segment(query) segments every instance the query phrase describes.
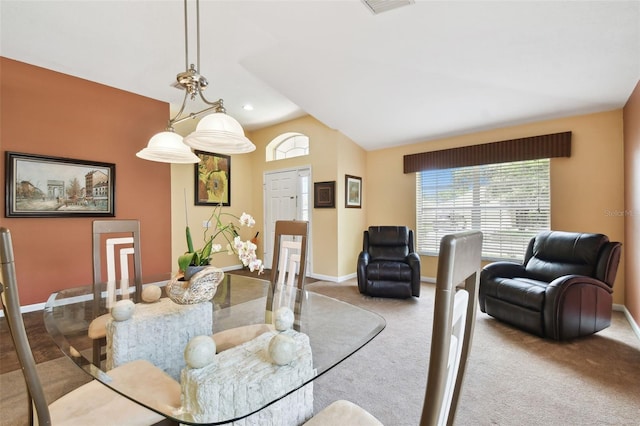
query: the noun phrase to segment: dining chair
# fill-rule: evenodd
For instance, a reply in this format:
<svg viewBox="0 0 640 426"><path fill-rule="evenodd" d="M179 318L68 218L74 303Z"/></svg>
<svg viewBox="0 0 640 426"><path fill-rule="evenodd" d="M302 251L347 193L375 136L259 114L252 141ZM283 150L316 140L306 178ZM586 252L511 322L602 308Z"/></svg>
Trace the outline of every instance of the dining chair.
<svg viewBox="0 0 640 426"><path fill-rule="evenodd" d="M426 391L420 423L420 426L449 425L453 423L473 335L477 306L479 277L481 268L482 233L477 231L467 231L444 236L441 240L439 253L432 334ZM332 403L322 410L304 425L309 426L317 426L342 424L379 426L383 424L372 415L354 403L344 400L340 400Z"/></svg>
<svg viewBox="0 0 640 426"><path fill-rule="evenodd" d="M306 275L308 222L292 220L293 221L276 221L275 226L274 251L272 262L270 291L267 296L266 315L266 321L271 323L271 316L274 309L274 301L279 301L274 297L279 293L283 296L286 292L287 286L292 287L295 281L295 298L293 302L294 320L294 329L299 330L299 324L302 307L302 297Z"/></svg>
<svg viewBox="0 0 640 426"><path fill-rule="evenodd" d="M264 333L274 330L272 314L274 309L285 304L294 310L294 321L293 328L299 331L302 306L302 292L305 280L308 225L308 221L275 221L274 253L270 277L271 284L268 291L265 309L265 322L237 327L212 334L218 353L246 342Z"/></svg>
<svg viewBox="0 0 640 426"><path fill-rule="evenodd" d="M133 259L135 301L140 301L142 288L142 276L140 242L140 224L138 220L97 220L92 223L93 271L93 288L94 298L96 302L101 300L100 294L104 280L102 260L106 258L106 281L107 289L106 308L110 310L117 298L116 282L120 282L120 296L124 299L129 298L129 256ZM93 342L93 350L92 361L99 368L104 357L103 350L106 346L106 321L111 315L108 313L97 316L89 325L88 334ZM117 247L121 247L119 251L120 275L116 274L116 253ZM101 308L97 305L96 312Z"/></svg>
<svg viewBox="0 0 640 426"><path fill-rule="evenodd" d="M120 395L96 380L91 381L70 392L48 405L45 394L27 336L20 308L19 298L12 241L10 231L5 228L0 228L0 257L2 268L2 280L0 284L0 299L9 330L25 380L29 405L29 425L80 425L95 424L98 419L109 419L109 424L134 425L172 424L161 415ZM180 385L164 372L147 361L139 360L108 371L108 375L114 383L134 388L154 387L153 404L158 407L180 407Z"/></svg>

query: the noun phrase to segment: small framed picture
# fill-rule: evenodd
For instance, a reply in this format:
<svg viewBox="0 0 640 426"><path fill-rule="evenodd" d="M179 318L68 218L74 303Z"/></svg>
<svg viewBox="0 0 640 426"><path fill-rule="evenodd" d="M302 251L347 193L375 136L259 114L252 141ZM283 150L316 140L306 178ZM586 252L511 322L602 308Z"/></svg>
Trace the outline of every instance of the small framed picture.
<svg viewBox="0 0 640 426"><path fill-rule="evenodd" d="M329 181L325 182L318 182L314 183L314 208L335 208L335 181Z"/></svg>
<svg viewBox="0 0 640 426"><path fill-rule="evenodd" d="M354 176L349 175L345 175L345 207L350 208L361 208L362 204L362 178Z"/></svg>
<svg viewBox="0 0 640 426"><path fill-rule="evenodd" d="M225 155L199 151L195 150L195 154L202 160L194 165L195 201L195 205L217 205L230 206L231 182L231 172L230 155Z"/></svg>
<svg viewBox="0 0 640 426"><path fill-rule="evenodd" d="M115 164L66 158L11 152L6 151L5 160L5 217L115 217Z"/></svg>

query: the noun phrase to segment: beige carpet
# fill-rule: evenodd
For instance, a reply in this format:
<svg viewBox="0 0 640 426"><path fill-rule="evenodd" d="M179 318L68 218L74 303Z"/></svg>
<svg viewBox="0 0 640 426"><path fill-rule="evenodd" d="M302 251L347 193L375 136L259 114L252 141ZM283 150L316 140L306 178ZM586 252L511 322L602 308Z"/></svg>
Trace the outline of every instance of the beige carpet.
<svg viewBox="0 0 640 426"><path fill-rule="evenodd" d="M614 311L613 326L596 335L566 343L544 340L505 325L483 314L478 314L474 340L456 421L457 425L640 425L640 343L622 314ZM348 399L361 405L388 426L416 426L419 420L426 381L433 308L433 284L423 284L421 298L405 300L373 298L359 294L354 281L339 284L322 282L308 284L308 289L340 299L379 313L387 320L387 328L365 347L317 380L314 389L316 411L337 399ZM0 426L25 425L26 407L22 377L19 371L0 375ZM52 400L86 380L86 375L65 358L39 364L47 395Z"/></svg>
<svg viewBox="0 0 640 426"><path fill-rule="evenodd" d="M595 335L567 343L544 340L503 324L479 312L470 357L456 420L457 425L640 425L640 343L622 313L614 312L613 326ZM355 282L341 283L317 283L307 286L310 290L329 295L379 313L387 320L387 328L370 343L317 381L315 387L315 408L319 409L336 399L348 399L359 404L388 426L414 426L418 424L425 390L433 310L434 285L423 284L421 298L410 300L372 298L359 294Z"/></svg>

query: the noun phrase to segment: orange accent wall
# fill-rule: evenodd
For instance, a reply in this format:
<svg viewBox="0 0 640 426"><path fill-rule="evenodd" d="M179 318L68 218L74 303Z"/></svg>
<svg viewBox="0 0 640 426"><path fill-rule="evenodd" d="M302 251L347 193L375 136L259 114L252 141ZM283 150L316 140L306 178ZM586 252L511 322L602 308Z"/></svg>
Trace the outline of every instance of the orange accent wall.
<svg viewBox="0 0 640 426"><path fill-rule="evenodd" d="M627 308L637 324L640 324L640 80L626 104L623 110L624 130L624 139L625 175L624 179L625 187L625 246L623 250L626 260L625 264L626 288L625 299Z"/></svg>
<svg viewBox="0 0 640 426"><path fill-rule="evenodd" d="M142 268L144 274L154 274L171 271L171 250L170 165L142 160L135 156L153 134L165 127L169 112L168 104L124 91L1 57L0 62L1 83L0 126L0 175L5 176L5 151L11 151L112 163L116 163L115 198L115 219L139 219L141 223ZM92 252L91 231L93 218L6 218L3 210L0 225L10 229L13 241L21 302L22 306L44 302L53 291L90 284L92 280ZM5 201L5 185L2 185L2 197Z"/></svg>

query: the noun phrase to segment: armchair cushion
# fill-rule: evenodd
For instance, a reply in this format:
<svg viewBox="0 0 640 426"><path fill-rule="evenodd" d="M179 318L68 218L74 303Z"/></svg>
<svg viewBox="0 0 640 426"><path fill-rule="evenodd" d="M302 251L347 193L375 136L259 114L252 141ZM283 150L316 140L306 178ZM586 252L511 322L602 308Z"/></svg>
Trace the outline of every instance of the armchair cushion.
<svg viewBox="0 0 640 426"><path fill-rule="evenodd" d="M587 234L547 231L539 234L530 242L525 259L525 269L530 276L549 282L558 277L571 274L587 276L594 276L601 248L608 242L608 238L601 234Z"/></svg>
<svg viewBox="0 0 640 426"><path fill-rule="evenodd" d="M495 262L486 266L481 273L479 299L481 310L494 317L539 335L559 340L565 340L594 333L610 326L613 286L620 257L621 243L609 241L607 235L575 233L556 231L546 231L540 233L530 241L522 264L511 262Z"/></svg>

